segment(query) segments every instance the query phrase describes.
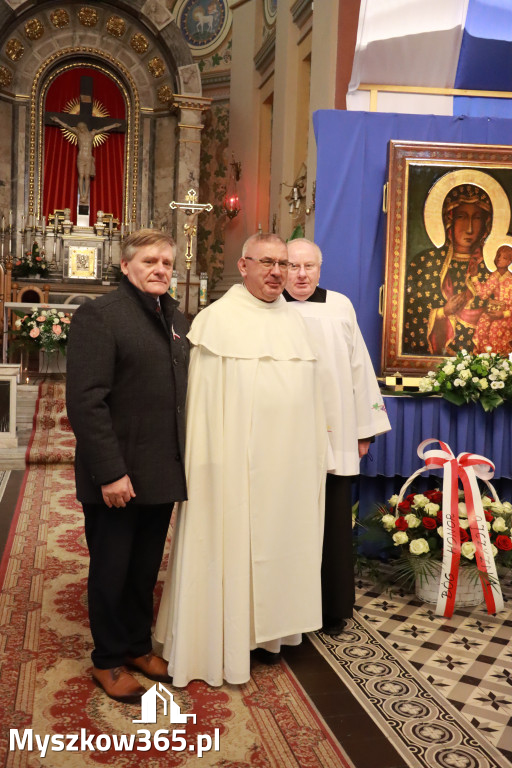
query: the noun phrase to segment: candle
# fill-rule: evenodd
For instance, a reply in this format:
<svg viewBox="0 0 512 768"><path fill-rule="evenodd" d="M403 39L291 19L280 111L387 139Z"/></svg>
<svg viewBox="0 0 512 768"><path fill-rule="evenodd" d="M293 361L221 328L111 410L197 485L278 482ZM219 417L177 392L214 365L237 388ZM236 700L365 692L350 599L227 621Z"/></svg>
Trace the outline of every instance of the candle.
<svg viewBox="0 0 512 768"><path fill-rule="evenodd" d="M42 231L44 235L46 228L46 216L43 216L42 221Z"/></svg>
<svg viewBox="0 0 512 768"><path fill-rule="evenodd" d="M5 230L5 217L6 216L2 215L2 232L6 231Z"/></svg>
<svg viewBox="0 0 512 768"><path fill-rule="evenodd" d="M21 229L24 230L25 226L25 218L24 214L22 214L21 221Z"/></svg>
<svg viewBox="0 0 512 768"><path fill-rule="evenodd" d="M9 210L9 227L13 226L12 225L12 210Z"/></svg>

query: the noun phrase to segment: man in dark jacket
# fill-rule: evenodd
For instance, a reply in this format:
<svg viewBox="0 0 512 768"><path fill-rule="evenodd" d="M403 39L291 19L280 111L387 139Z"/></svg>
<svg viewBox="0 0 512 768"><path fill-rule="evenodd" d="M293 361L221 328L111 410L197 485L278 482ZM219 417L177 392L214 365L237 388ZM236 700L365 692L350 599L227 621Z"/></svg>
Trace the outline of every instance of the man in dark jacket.
<svg viewBox="0 0 512 768"><path fill-rule="evenodd" d="M186 482L183 463L185 428L184 418L188 359L187 322L168 293L175 254L175 243L167 233L146 229L131 234L123 243L121 261L123 275L118 289L80 307L72 319L67 356L67 412L77 440L75 467L77 496L84 509L86 537L90 555L88 588L89 616L94 645L92 678L114 699L135 702L145 691L126 666L136 669L151 679L169 682L166 662L152 652L151 635L154 591L174 501L186 500Z"/></svg>

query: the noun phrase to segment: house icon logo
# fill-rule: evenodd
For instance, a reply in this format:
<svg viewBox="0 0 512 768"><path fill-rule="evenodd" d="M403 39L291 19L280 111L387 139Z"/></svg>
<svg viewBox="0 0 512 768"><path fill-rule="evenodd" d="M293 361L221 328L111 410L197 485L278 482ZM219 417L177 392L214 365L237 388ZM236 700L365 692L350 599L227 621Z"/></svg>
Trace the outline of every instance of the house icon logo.
<svg viewBox="0 0 512 768"><path fill-rule="evenodd" d="M165 717L169 714L170 723L175 724L186 724L188 720L195 724L196 722L196 715L192 713L188 714L182 714L179 705L174 702L174 697L172 693L168 691L162 683L154 684L141 698L141 719L133 719L133 723L153 724L157 722L157 708L158 698L163 704L163 709Z"/></svg>

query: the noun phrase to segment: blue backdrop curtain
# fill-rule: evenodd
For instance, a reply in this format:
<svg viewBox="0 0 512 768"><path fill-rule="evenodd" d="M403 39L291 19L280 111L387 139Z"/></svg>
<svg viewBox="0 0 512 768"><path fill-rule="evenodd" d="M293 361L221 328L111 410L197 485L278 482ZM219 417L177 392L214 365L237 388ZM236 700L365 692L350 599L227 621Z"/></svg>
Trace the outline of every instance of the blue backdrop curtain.
<svg viewBox="0 0 512 768"><path fill-rule="evenodd" d="M471 117L463 116L453 117L323 110L315 112L313 119L317 145L317 176L315 222L315 239L324 254L321 283L325 287L342 292L350 298L355 307L360 325L376 370L380 373L380 358L382 334L382 319L378 313L379 288L384 280L385 248L385 215L382 209L382 191L386 180L387 150L389 140L512 145L512 120L503 118Z"/></svg>

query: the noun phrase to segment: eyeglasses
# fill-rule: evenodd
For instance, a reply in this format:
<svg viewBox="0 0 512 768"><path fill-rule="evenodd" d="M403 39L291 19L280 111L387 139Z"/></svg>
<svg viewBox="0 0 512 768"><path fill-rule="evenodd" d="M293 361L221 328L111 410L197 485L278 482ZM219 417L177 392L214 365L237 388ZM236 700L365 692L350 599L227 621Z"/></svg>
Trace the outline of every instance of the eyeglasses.
<svg viewBox="0 0 512 768"><path fill-rule="evenodd" d="M304 268L306 272L312 271L317 268L318 268L318 264L314 263L307 263L302 265L297 263L289 262L289 269L293 272L299 271L301 267L305 267Z"/></svg>
<svg viewBox="0 0 512 768"><path fill-rule="evenodd" d="M251 261L258 262L266 269L273 269L276 264L277 264L280 270L287 270L289 266L291 266L289 262L284 260L275 260L268 258L258 259L260 258L254 258L249 256L245 256L244 258Z"/></svg>

